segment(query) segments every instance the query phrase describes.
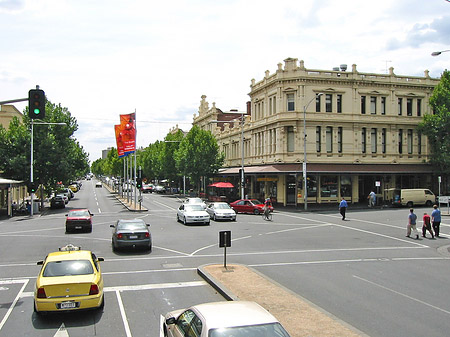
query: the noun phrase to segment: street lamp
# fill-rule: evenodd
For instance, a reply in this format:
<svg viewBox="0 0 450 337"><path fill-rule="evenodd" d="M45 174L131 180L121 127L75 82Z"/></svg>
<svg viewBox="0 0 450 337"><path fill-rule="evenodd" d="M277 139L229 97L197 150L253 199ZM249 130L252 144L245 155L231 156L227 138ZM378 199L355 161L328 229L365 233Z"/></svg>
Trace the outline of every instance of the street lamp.
<svg viewBox="0 0 450 337"><path fill-rule="evenodd" d="M437 56L445 52L449 52L450 50L445 50L441 51L436 51L431 54L433 56Z"/></svg>
<svg viewBox="0 0 450 337"><path fill-rule="evenodd" d="M304 210L307 211L307 170L306 163L307 157L306 136L306 111L308 107L312 102L323 94L324 93L319 93L309 101L304 107L303 122L304 144L304 152L303 171L304 191Z"/></svg>
<svg viewBox="0 0 450 337"><path fill-rule="evenodd" d="M241 171L240 177L241 185L241 199L245 199L245 186L244 188L245 183L244 162L244 114L246 114L247 113L243 111L239 111L236 109L231 109L231 110L227 112L223 112L223 114L240 114L241 116ZM222 123L231 122L229 121L217 121L213 120L215 121L210 121L210 123Z"/></svg>

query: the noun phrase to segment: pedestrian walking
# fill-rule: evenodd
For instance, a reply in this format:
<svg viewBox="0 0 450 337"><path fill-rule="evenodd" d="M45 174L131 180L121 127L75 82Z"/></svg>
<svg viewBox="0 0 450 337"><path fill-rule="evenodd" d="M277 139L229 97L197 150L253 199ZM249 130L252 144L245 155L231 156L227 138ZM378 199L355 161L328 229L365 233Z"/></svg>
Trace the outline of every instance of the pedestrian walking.
<svg viewBox="0 0 450 337"><path fill-rule="evenodd" d="M374 191L371 191L368 196L369 202L369 207L374 207L376 204L376 195Z"/></svg>
<svg viewBox="0 0 450 337"><path fill-rule="evenodd" d="M345 220L346 212L346 210L348 206L347 202L343 196L342 199L339 205L339 211L342 216L342 220Z"/></svg>
<svg viewBox="0 0 450 337"><path fill-rule="evenodd" d="M414 234L412 235L415 235L417 240L419 239L419 234L416 227L417 216L414 213L414 212L413 208L410 209L410 213L408 216L407 233L406 237L410 237L412 231Z"/></svg>
<svg viewBox="0 0 450 337"><path fill-rule="evenodd" d="M437 205L434 205L433 207L434 209L431 214L431 220L433 229L436 237L440 237L439 235L441 219L441 213Z"/></svg>
<svg viewBox="0 0 450 337"><path fill-rule="evenodd" d="M431 220L430 215L428 215L425 211L423 218L422 236L423 237L425 238L426 236L426 231L428 230L432 237L432 239L434 239L434 235L431 226Z"/></svg>

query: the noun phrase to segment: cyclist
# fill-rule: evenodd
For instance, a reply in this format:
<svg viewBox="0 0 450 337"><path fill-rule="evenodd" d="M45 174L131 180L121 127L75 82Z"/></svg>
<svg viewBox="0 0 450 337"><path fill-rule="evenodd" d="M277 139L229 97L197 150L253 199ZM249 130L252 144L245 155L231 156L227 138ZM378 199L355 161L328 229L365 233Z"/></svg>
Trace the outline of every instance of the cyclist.
<svg viewBox="0 0 450 337"><path fill-rule="evenodd" d="M269 215L270 211L271 202L270 198L266 198L264 204L264 216L267 221L269 219Z"/></svg>

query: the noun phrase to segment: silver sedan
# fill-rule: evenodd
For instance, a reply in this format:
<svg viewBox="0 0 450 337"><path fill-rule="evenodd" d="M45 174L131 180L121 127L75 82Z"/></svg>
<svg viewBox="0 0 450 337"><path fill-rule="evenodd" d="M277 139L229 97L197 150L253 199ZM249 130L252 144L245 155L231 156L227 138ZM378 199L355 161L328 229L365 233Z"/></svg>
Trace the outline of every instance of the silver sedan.
<svg viewBox="0 0 450 337"><path fill-rule="evenodd" d="M227 220L236 221L236 212L230 207L228 203L224 202L214 202L210 204L209 204L206 209L207 212L214 221L219 220Z"/></svg>
<svg viewBox="0 0 450 337"><path fill-rule="evenodd" d="M177 211L177 221L182 221L185 225L189 223L203 223L209 226L210 222L210 218L208 213L204 209L201 205L197 204L189 205L191 204L182 204Z"/></svg>

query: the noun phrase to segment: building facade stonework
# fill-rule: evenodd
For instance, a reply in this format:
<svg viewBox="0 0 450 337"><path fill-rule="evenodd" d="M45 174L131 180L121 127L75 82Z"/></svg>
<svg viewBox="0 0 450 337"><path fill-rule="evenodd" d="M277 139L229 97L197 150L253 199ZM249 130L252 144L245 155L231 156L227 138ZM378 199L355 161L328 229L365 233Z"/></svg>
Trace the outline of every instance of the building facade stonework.
<svg viewBox="0 0 450 337"><path fill-rule="evenodd" d="M263 198L269 196L282 205L298 205L304 202L303 166L306 140L306 160L308 203L336 203L343 197L353 203L365 201L372 189L378 194L380 202L388 202L392 196L388 192L394 188L410 188L421 187L435 189L431 166L427 164L429 148L426 137L417 132L417 126L425 114L431 114L429 99L439 80L430 77L427 70L422 77L396 75L391 67L388 74L360 73L355 64L348 72L345 65L333 70L306 69L303 61L288 57L272 75L268 70L261 81L252 80L247 111L233 115L224 113L213 104L211 108L203 95L197 116L195 114L193 124L213 132L225 157L225 165L216 178L239 183L238 174L243 162L246 183L245 191L250 197Z"/></svg>

